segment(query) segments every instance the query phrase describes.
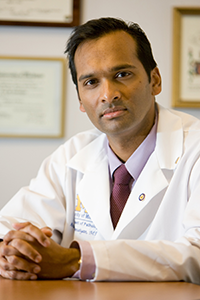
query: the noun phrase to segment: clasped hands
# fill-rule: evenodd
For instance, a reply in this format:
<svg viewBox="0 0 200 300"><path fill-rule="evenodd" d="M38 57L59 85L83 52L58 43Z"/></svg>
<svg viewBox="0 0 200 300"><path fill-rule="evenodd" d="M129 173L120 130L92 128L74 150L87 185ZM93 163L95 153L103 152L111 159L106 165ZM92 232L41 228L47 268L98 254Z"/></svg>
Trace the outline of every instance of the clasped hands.
<svg viewBox="0 0 200 300"><path fill-rule="evenodd" d="M13 225L14 230L9 231L4 237L4 241L0 243L0 275L5 278L23 280L35 280L39 278L48 279L59 279L72 276L79 268L80 251L78 249L64 248L51 239L52 233L51 229L47 227L40 229L28 222L23 223L17 223Z"/></svg>

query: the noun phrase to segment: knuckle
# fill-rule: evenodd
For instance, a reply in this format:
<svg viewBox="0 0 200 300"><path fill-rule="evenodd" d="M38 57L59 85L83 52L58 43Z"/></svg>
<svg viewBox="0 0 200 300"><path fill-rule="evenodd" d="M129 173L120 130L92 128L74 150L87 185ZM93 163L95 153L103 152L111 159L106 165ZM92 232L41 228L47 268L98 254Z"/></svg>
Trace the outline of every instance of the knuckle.
<svg viewBox="0 0 200 300"><path fill-rule="evenodd" d="M31 260L34 260L34 254L30 251L27 250L26 253L26 257Z"/></svg>
<svg viewBox="0 0 200 300"><path fill-rule="evenodd" d="M0 255L0 256L4 256L3 257L11 254L12 252L13 254L14 248L10 248L12 247L5 245L1 248Z"/></svg>
<svg viewBox="0 0 200 300"><path fill-rule="evenodd" d="M17 272L12 270L13 271L6 271L1 269L1 276L8 279L16 279L17 275Z"/></svg>
<svg viewBox="0 0 200 300"><path fill-rule="evenodd" d="M15 256L10 256L9 259L9 263L13 265L17 265L18 261L18 258Z"/></svg>
<svg viewBox="0 0 200 300"><path fill-rule="evenodd" d="M13 230L10 231L5 235L3 240L6 241L10 240L12 237L15 231Z"/></svg>
<svg viewBox="0 0 200 300"><path fill-rule="evenodd" d="M30 231L33 230L34 226L35 225L33 225L29 222L26 227L26 228L30 230Z"/></svg>
<svg viewBox="0 0 200 300"><path fill-rule="evenodd" d="M0 271L1 276L5 278L10 278L8 275L8 274L5 270L1 268Z"/></svg>
<svg viewBox="0 0 200 300"><path fill-rule="evenodd" d="M32 273L26 272L15 271L11 271L10 277L11 279L24 280L37 279L37 275Z"/></svg>
<svg viewBox="0 0 200 300"><path fill-rule="evenodd" d="M36 280L37 279L37 275L35 274L30 273L26 272L27 273L20 274L20 278L18 279L25 280Z"/></svg>
<svg viewBox="0 0 200 300"><path fill-rule="evenodd" d="M0 253L2 257L3 256L6 255L8 251L8 247L6 245L2 245L0 249Z"/></svg>
<svg viewBox="0 0 200 300"><path fill-rule="evenodd" d="M3 265L3 269L8 271L9 269L10 271L10 267L8 263L4 263Z"/></svg>
<svg viewBox="0 0 200 300"><path fill-rule="evenodd" d="M6 235L6 236L11 237L14 235L15 235L16 231L17 230L10 230Z"/></svg>
<svg viewBox="0 0 200 300"><path fill-rule="evenodd" d="M10 270L10 266L8 262L4 259L5 260L1 261L1 268L4 270Z"/></svg>
<svg viewBox="0 0 200 300"><path fill-rule="evenodd" d="M35 280L37 279L37 275L32 273L26 272L21 272L17 270L14 270L8 271L4 269L0 268L0 273L3 278L14 280Z"/></svg>
<svg viewBox="0 0 200 300"><path fill-rule="evenodd" d="M13 270L11 271L9 271L8 274L10 279L16 279L17 277L17 271Z"/></svg>
<svg viewBox="0 0 200 300"><path fill-rule="evenodd" d="M12 241L12 246L16 248L19 248L21 246L22 242L22 240L17 238Z"/></svg>

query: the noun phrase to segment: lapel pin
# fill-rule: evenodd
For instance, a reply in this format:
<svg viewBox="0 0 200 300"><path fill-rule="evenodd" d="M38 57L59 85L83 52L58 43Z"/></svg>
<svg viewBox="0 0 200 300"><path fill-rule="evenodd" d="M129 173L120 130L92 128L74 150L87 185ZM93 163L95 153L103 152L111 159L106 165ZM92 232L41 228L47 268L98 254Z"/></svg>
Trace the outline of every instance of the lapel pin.
<svg viewBox="0 0 200 300"><path fill-rule="evenodd" d="M140 194L138 198L140 200L138 201L143 201L145 198L145 194L143 193L141 194Z"/></svg>

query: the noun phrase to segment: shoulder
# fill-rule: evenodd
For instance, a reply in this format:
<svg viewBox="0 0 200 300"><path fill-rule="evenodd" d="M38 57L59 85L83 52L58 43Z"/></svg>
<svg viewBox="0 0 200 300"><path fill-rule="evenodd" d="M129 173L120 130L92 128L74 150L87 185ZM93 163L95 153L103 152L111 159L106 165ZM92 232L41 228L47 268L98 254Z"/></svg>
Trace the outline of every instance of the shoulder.
<svg viewBox="0 0 200 300"><path fill-rule="evenodd" d="M182 126L183 131L187 132L192 131L200 131L200 120L197 118L189 114L173 109L169 109L165 108L158 104L159 118L161 122L164 121L169 129L167 123L172 122L174 122L174 127L176 127L178 123Z"/></svg>
<svg viewBox="0 0 200 300"><path fill-rule="evenodd" d="M189 114L177 110L164 108L158 104L158 120L157 137L159 136L164 144L168 143L168 150L169 146L176 150L181 148L184 153L188 152L191 156L193 152L194 156L199 155L200 147L200 120Z"/></svg>
<svg viewBox="0 0 200 300"><path fill-rule="evenodd" d="M69 150L73 152L77 152L79 151L98 138L100 137L98 136L104 135L103 133L96 129L92 129L87 131L81 132L77 134L71 138L64 144L64 148L67 149L71 149Z"/></svg>
<svg viewBox="0 0 200 300"><path fill-rule="evenodd" d="M84 148L90 144L101 136L105 136L105 134L96 129L91 129L93 130L88 130L77 134L72 137L58 148L52 155L54 158L55 160L55 157L59 158L63 160L64 158L67 162L70 159Z"/></svg>

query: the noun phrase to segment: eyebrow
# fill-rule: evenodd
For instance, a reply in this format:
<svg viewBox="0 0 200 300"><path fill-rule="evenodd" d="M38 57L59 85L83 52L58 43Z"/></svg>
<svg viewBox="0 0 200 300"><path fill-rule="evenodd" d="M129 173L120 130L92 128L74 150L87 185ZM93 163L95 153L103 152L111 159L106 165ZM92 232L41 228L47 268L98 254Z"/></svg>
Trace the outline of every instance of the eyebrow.
<svg viewBox="0 0 200 300"><path fill-rule="evenodd" d="M116 66L109 69L109 72L115 72L120 70L129 68L133 69L137 68L133 65L128 64L124 64L122 65ZM95 73L91 73L87 74L84 74L80 76L78 80L79 82L81 81L95 76Z"/></svg>

